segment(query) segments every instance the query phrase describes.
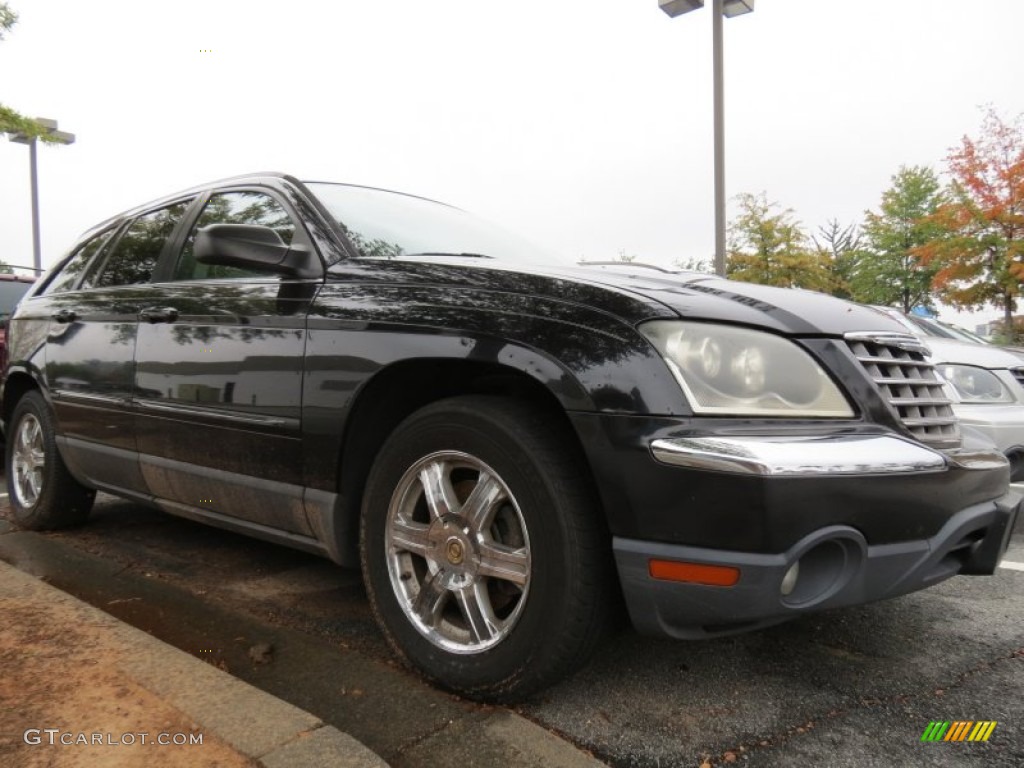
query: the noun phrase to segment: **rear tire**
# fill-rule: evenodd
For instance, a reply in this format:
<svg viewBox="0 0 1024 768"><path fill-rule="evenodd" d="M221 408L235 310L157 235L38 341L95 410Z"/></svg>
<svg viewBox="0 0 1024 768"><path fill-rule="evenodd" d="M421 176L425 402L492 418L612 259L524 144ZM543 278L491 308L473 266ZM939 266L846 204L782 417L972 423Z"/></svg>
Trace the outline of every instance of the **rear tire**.
<svg viewBox="0 0 1024 768"><path fill-rule="evenodd" d="M533 407L505 398L475 396L447 399L426 407L406 419L385 442L369 474L362 512L361 553L364 576L373 610L384 633L397 652L429 679L468 697L504 703L527 696L575 670L585 662L606 629L612 596L609 540L578 448Z"/></svg>
<svg viewBox="0 0 1024 768"><path fill-rule="evenodd" d="M95 496L95 490L84 487L71 476L58 450L55 439L54 419L42 395L36 391L28 391L17 403L8 427L5 464L12 521L21 528L33 530L46 530L66 527L82 523L89 515Z"/></svg>

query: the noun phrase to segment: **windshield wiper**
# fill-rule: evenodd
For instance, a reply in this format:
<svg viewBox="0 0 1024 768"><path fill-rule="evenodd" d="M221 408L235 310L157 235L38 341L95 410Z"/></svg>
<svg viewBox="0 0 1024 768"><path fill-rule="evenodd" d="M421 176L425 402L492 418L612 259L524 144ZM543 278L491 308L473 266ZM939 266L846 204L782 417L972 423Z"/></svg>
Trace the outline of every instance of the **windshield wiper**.
<svg viewBox="0 0 1024 768"><path fill-rule="evenodd" d="M452 252L420 252L422 253L407 254L403 254L403 258L407 258L425 256L448 257L482 258L487 259L493 259L494 257L483 254L467 252L456 253Z"/></svg>

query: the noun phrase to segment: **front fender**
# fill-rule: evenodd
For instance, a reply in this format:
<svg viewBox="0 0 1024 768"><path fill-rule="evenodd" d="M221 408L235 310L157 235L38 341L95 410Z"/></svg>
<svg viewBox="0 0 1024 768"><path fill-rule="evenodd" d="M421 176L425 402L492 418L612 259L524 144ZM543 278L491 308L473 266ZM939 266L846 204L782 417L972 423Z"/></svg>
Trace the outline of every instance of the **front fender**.
<svg viewBox="0 0 1024 768"><path fill-rule="evenodd" d="M688 415L692 414L662 358L632 325L606 312L567 301L460 286L398 286L367 284L328 284L318 297L309 319L308 375L321 378L313 389L330 389L337 395L356 390L364 380L386 366L414 358L442 358L497 364L528 374L552 392L566 410L616 413Z"/></svg>

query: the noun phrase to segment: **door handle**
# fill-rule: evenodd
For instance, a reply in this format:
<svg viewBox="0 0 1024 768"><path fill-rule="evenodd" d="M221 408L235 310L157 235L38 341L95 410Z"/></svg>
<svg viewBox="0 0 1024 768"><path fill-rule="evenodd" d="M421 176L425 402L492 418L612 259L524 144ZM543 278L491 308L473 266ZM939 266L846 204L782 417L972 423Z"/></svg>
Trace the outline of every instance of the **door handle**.
<svg viewBox="0 0 1024 768"><path fill-rule="evenodd" d="M152 324L165 322L168 323L176 321L179 315L177 309L170 307L151 307L140 310L139 314L140 318Z"/></svg>
<svg viewBox="0 0 1024 768"><path fill-rule="evenodd" d="M57 322L63 324L74 322L78 316L74 311L67 309L62 309L55 312L51 317Z"/></svg>

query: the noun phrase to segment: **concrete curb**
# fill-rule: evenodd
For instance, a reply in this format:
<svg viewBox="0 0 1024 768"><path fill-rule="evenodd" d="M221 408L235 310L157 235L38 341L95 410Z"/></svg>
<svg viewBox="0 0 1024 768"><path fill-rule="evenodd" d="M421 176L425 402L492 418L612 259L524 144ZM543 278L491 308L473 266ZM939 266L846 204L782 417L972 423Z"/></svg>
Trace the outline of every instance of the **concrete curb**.
<svg viewBox="0 0 1024 768"><path fill-rule="evenodd" d="M167 644L5 563L0 560L0 597L35 601L56 607L72 621L89 625L103 632L120 655L118 666L124 674L210 731L227 745L266 768L300 768L329 765L345 768L387 768L386 762L360 742L309 713L233 677L221 670Z"/></svg>

